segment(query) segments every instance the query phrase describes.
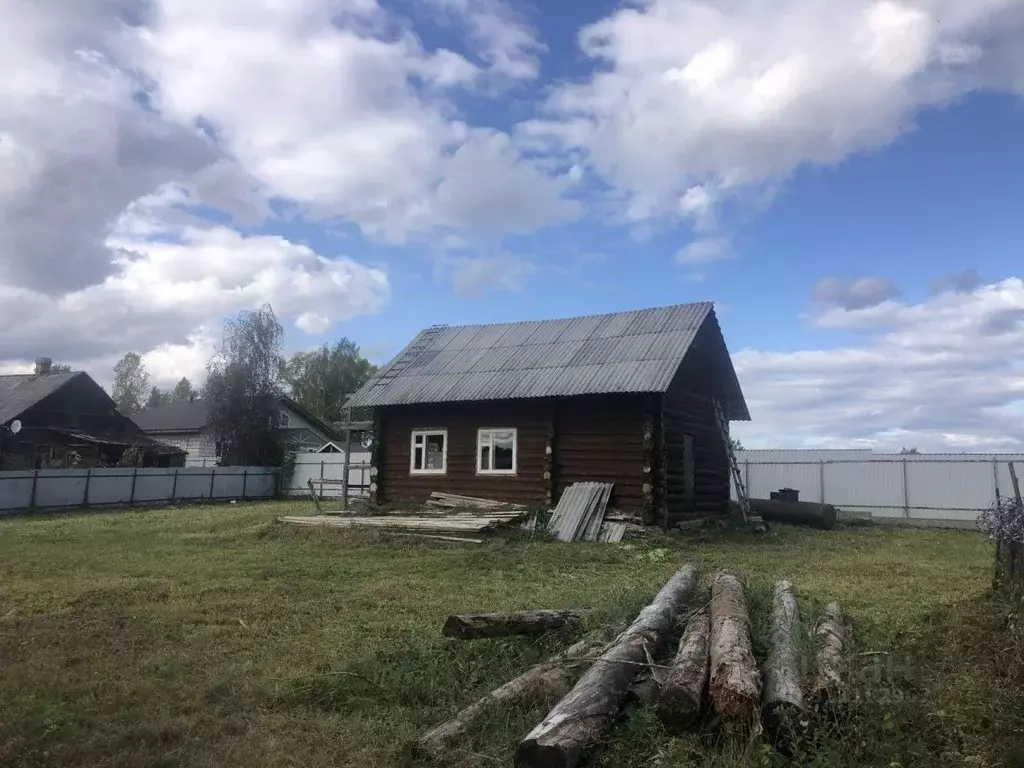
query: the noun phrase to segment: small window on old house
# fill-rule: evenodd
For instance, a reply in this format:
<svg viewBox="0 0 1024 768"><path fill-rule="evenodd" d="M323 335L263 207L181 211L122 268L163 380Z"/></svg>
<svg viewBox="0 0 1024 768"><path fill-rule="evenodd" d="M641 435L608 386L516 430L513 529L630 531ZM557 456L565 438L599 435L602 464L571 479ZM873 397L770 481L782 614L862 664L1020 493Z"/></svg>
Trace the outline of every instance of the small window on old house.
<svg viewBox="0 0 1024 768"><path fill-rule="evenodd" d="M410 472L420 474L442 474L446 472L447 443L447 430L414 430L411 436Z"/></svg>
<svg viewBox="0 0 1024 768"><path fill-rule="evenodd" d="M517 430L513 428L486 428L478 430L477 465L477 474L515 474L517 470Z"/></svg>

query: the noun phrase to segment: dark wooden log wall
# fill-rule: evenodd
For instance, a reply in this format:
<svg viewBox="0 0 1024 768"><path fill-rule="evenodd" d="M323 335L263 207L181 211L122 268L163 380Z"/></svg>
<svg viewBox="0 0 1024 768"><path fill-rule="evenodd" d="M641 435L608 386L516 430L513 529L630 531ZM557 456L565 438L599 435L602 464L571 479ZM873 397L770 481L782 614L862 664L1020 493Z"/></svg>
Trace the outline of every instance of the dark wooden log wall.
<svg viewBox="0 0 1024 768"><path fill-rule="evenodd" d="M608 507L619 510L642 512L645 507L643 463L644 459L644 424L646 415L652 407L652 399L631 394L627 396L588 396L558 400L556 413L555 458L555 501L572 482L586 481L615 483Z"/></svg>
<svg viewBox="0 0 1024 768"><path fill-rule="evenodd" d="M730 494L730 472L727 454L716 423L712 400L718 393L712 366L696 344L691 350L664 397L663 404L665 502L670 522L727 513ZM686 493L686 477L684 471L684 442L686 433L693 436L694 494L691 500Z"/></svg>
<svg viewBox="0 0 1024 768"><path fill-rule="evenodd" d="M553 416L553 401L503 401L399 406L377 409L376 416L380 431L380 454L378 458L378 501L424 503L434 491L452 493L539 506L545 503L545 450L549 429ZM517 475L476 475L477 429L486 427L517 429ZM448 429L447 474L410 474L411 432L415 429Z"/></svg>
<svg viewBox="0 0 1024 768"><path fill-rule="evenodd" d="M571 398L400 406L376 409L375 418L380 440L372 461L378 469L376 499L384 503L425 502L434 490L535 505L555 504L567 486L578 481L610 482L615 484L609 506L619 510L641 511L645 509L644 483L651 484L651 473L644 475L644 419L659 407L656 398L632 396L583 396ZM476 475L476 430L481 427L514 427L518 429L518 470L515 476ZM409 471L411 431L423 428L444 428L448 430L448 459L446 475L411 475Z"/></svg>

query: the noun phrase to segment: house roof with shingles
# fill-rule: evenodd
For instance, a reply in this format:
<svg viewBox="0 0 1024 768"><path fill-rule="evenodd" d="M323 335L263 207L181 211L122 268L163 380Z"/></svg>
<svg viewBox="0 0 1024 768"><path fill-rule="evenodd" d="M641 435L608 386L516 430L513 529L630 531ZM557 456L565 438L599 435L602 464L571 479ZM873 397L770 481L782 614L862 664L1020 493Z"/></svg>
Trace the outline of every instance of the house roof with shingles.
<svg viewBox="0 0 1024 768"><path fill-rule="evenodd" d="M730 419L749 420L747 407L711 303L702 302L650 309L564 319L455 327L437 326L421 331L410 344L353 395L348 404L356 408L415 404L621 393L665 393L701 333L719 373L717 377Z"/></svg>
<svg viewBox="0 0 1024 768"><path fill-rule="evenodd" d="M80 372L37 374L18 374L0 375L0 423L4 424L15 419L24 412L77 377L87 375Z"/></svg>

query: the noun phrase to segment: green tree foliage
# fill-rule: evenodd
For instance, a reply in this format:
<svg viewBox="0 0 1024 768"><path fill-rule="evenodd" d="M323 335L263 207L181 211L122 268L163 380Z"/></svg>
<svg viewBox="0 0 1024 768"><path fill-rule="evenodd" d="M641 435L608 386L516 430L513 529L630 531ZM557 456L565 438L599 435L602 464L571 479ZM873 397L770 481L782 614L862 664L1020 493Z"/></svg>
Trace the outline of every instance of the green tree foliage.
<svg viewBox="0 0 1024 768"><path fill-rule="evenodd" d="M170 393L170 401L175 402L189 402L196 398L198 394L188 378L182 377Z"/></svg>
<svg viewBox="0 0 1024 768"><path fill-rule="evenodd" d="M157 386L153 386L151 389L145 406L147 410L155 408L170 402L170 395L167 393L160 390Z"/></svg>
<svg viewBox="0 0 1024 768"><path fill-rule="evenodd" d="M900 451L900 455L919 455L919 451L916 447L912 447L908 448L903 446Z"/></svg>
<svg viewBox="0 0 1024 768"><path fill-rule="evenodd" d="M731 438L730 443L733 451L741 451L745 449L742 443L739 439Z"/></svg>
<svg viewBox="0 0 1024 768"><path fill-rule="evenodd" d="M130 415L141 410L149 392L149 376L142 362L141 357L136 353L132 352L124 355L114 367L114 381L112 391L112 397L121 412Z"/></svg>
<svg viewBox="0 0 1024 768"><path fill-rule="evenodd" d="M260 309L244 312L225 322L222 344L209 364L204 396L208 403L208 422L221 447L221 465L280 466L286 450L280 439L278 430L279 410L278 402L281 392L279 375L285 363L282 353L283 329L269 304L265 304Z"/></svg>
<svg viewBox="0 0 1024 768"><path fill-rule="evenodd" d="M292 397L303 406L328 423L344 420L344 403L377 369L361 355L359 348L354 342L344 337L330 345L325 344L318 349L294 354L284 366L283 377Z"/></svg>

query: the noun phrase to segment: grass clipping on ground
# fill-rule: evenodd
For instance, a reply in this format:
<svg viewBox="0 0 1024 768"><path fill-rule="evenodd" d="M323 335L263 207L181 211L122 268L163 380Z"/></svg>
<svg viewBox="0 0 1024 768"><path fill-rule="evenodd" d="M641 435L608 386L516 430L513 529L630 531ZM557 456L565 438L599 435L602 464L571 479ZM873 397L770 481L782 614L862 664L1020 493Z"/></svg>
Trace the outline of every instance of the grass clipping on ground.
<svg viewBox="0 0 1024 768"><path fill-rule="evenodd" d="M439 635L448 612L573 607L587 614L581 633L611 621L629 621L683 562L693 563L706 578L718 567L734 568L747 579L756 657L763 661L772 583L782 577L795 583L803 619L812 622L827 602L837 601L857 623L855 672L849 703L835 720L823 723L802 755L786 759L765 746L724 741L711 731L682 736L668 735L654 714L642 708L608 734L592 755L595 766L830 766L1013 766L1012 745L1023 743L1024 679L1020 615L990 592L993 547L978 533L860 528L828 532L776 526L767 538L727 531L696 532L616 545L556 542L512 534L472 549L369 532L290 529L272 522L278 515L307 513L307 504L266 503L126 513L0 520L0 701L0 765L204 766L401 765L408 763L407 744L475 699L572 642L572 635L453 642ZM448 764L455 766L509 765L516 742L545 715L553 701L491 712Z"/></svg>

